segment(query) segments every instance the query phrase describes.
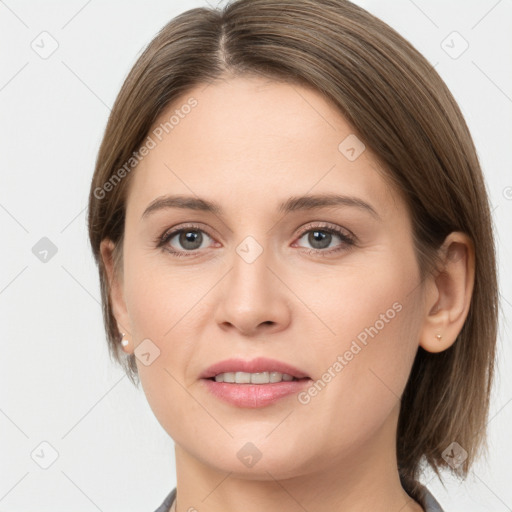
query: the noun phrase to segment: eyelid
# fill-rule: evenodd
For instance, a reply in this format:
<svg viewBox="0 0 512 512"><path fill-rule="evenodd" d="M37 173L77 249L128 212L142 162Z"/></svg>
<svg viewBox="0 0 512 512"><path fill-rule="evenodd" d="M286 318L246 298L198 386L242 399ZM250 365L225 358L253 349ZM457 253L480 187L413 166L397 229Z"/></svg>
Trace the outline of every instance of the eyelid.
<svg viewBox="0 0 512 512"><path fill-rule="evenodd" d="M345 235L355 240L356 238L352 232L346 228L324 221L311 221L303 226L297 236L300 237L306 232L312 229L318 229L329 228L336 232L338 231L345 232ZM158 238L164 239L172 233L176 233L182 230L189 229L196 229L205 232L208 236L213 237L208 232L209 229L204 224L191 222L193 223L186 223L182 225L179 224L164 231L164 233Z"/></svg>
<svg viewBox="0 0 512 512"><path fill-rule="evenodd" d="M355 241L356 239L355 235L351 231L344 227L333 224L323 221L312 221L302 227L299 235L296 236L301 237L304 233L314 229L318 229L319 230L324 229L331 230L337 233L342 233L347 237Z"/></svg>
<svg viewBox="0 0 512 512"><path fill-rule="evenodd" d="M163 234L158 238L165 239L170 235L174 233L175 234L183 230L189 229L193 230L195 229L201 231L205 233L212 238L212 236L208 233L209 229L204 224L198 223L191 222L191 223L178 224L178 225L172 227L165 230Z"/></svg>

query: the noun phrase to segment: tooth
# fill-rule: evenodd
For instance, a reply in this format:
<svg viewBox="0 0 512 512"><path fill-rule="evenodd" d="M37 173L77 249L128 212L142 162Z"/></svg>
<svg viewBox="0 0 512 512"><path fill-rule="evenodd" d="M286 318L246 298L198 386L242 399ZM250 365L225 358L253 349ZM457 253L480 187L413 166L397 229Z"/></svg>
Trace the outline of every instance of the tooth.
<svg viewBox="0 0 512 512"><path fill-rule="evenodd" d="M279 382L282 380L282 374L279 372L270 372L270 383Z"/></svg>
<svg viewBox="0 0 512 512"><path fill-rule="evenodd" d="M236 372L235 379L237 384L238 383L250 383L251 381L251 374L246 372Z"/></svg>
<svg viewBox="0 0 512 512"><path fill-rule="evenodd" d="M267 372L262 372L258 373L251 373L250 375L250 379L251 383L256 384L262 384L269 383L269 373Z"/></svg>
<svg viewBox="0 0 512 512"><path fill-rule="evenodd" d="M255 384L277 383L284 381L292 381L296 379L291 375L278 372L257 372L253 373L243 372L227 372L216 375L214 378L216 382L222 382L244 384L250 383Z"/></svg>

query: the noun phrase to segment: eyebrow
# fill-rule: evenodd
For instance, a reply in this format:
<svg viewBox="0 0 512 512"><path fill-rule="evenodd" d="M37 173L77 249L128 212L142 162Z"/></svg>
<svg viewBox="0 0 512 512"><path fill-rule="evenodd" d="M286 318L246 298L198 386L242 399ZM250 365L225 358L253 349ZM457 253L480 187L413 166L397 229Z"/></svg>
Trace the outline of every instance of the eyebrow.
<svg viewBox="0 0 512 512"><path fill-rule="evenodd" d="M333 206L344 206L355 207L367 212L378 219L381 219L376 210L368 203L358 197L333 194L318 194L314 195L295 196L289 198L278 206L277 213L286 213L295 211L310 210ZM158 211L171 208L188 209L209 212L221 216L223 212L222 207L218 203L197 197L181 195L170 195L157 198L148 205L141 217L141 220Z"/></svg>

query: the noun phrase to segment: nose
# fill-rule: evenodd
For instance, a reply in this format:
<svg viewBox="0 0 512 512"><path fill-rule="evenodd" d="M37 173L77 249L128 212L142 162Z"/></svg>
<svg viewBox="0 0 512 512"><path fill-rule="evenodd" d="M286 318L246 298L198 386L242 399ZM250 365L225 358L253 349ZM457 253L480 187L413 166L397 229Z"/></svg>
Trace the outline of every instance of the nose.
<svg viewBox="0 0 512 512"><path fill-rule="evenodd" d="M283 282L283 277L279 276L280 271L279 266L268 251L264 251L253 261L235 252L232 259L232 267L217 290L218 298L215 319L220 328L226 331L235 330L246 336L253 336L274 333L284 329L289 325L291 316L290 306L292 293Z"/></svg>

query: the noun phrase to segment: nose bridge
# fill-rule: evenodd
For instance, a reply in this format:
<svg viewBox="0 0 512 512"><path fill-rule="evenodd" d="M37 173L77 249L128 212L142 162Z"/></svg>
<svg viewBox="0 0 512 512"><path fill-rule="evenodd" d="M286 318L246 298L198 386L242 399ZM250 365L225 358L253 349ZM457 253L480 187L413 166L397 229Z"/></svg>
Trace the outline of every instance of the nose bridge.
<svg viewBox="0 0 512 512"><path fill-rule="evenodd" d="M272 324L277 329L287 323L289 314L285 292L274 274L275 259L268 248L270 244L266 243L262 239L264 235L246 235L239 244L235 246L231 262L231 269L224 284L217 313L217 323L222 324L228 323L247 333L253 332L261 324Z"/></svg>
<svg viewBox="0 0 512 512"><path fill-rule="evenodd" d="M258 236L258 240L254 235L247 235L235 248L235 253L232 260L231 285L232 289L237 291L238 299L239 300L246 295L254 301L263 300L268 294L269 289L272 285L271 280L275 279L268 267L271 265L272 256L268 248L269 244L262 240L262 235Z"/></svg>

